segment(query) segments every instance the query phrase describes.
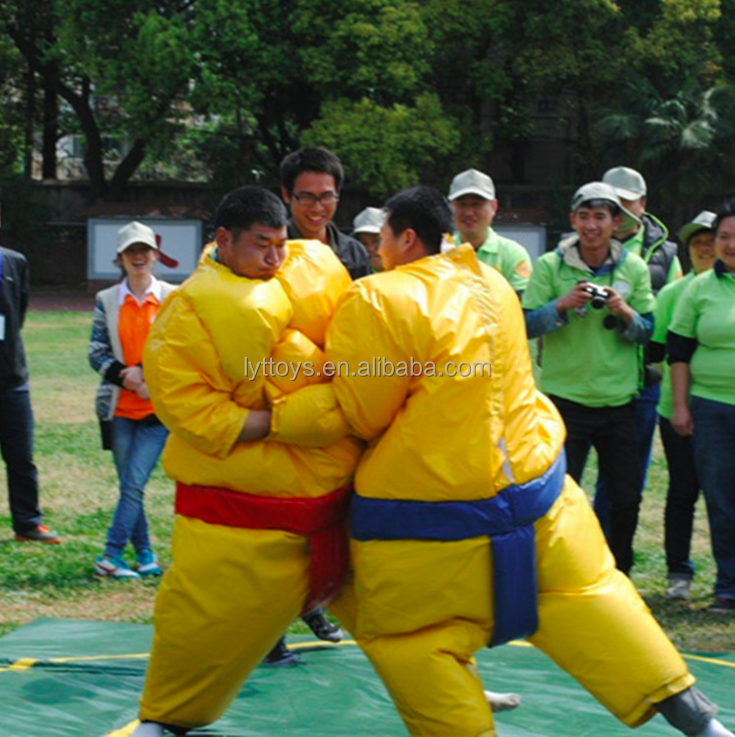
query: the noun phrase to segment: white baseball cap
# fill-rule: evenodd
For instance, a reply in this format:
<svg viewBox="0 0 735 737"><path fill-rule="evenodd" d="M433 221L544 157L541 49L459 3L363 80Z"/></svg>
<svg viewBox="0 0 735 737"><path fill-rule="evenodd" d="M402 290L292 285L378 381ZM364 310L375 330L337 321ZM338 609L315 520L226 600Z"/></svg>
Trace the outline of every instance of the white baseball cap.
<svg viewBox="0 0 735 737"><path fill-rule="evenodd" d="M451 201L468 194L474 194L488 200L494 200L496 195L493 180L486 174L474 169L469 169L455 176L451 183L448 199Z"/></svg>
<svg viewBox="0 0 735 737"><path fill-rule="evenodd" d="M619 197L628 200L637 200L647 195L647 188L645 180L639 172L633 169L621 166L610 169L603 175L602 182L608 184L613 187Z"/></svg>
<svg viewBox="0 0 735 737"><path fill-rule="evenodd" d="M571 206L571 212L574 213L583 203L598 200L608 201L618 207L620 211L621 221L619 228L621 232L631 229L636 225L641 223L640 219L623 207L617 192L611 185L603 182L590 182L579 188L572 197Z"/></svg>
<svg viewBox="0 0 735 737"><path fill-rule="evenodd" d="M146 245L156 250L159 248L154 231L148 226L137 221L133 221L119 229L117 234L116 247L116 252L120 254L132 245L139 243Z"/></svg>
<svg viewBox="0 0 735 737"><path fill-rule="evenodd" d="M707 211L702 211L691 221L683 226L677 235L683 244L687 244L691 237L700 231L707 230L714 232L713 227L716 216L715 212Z"/></svg>
<svg viewBox="0 0 735 737"><path fill-rule="evenodd" d="M137 221L132 221L118 230L116 241L116 251L118 255L123 253L126 249L135 244L140 243L149 246L157 251L160 263L170 268L176 268L179 264L178 260L171 257L162 252L160 246L161 240L161 236L155 234L153 230L148 226Z"/></svg>
<svg viewBox="0 0 735 737"><path fill-rule="evenodd" d="M380 233L382 227L385 219L385 214L383 210L373 207L368 207L361 211L353 220L353 233L369 233L376 234Z"/></svg>

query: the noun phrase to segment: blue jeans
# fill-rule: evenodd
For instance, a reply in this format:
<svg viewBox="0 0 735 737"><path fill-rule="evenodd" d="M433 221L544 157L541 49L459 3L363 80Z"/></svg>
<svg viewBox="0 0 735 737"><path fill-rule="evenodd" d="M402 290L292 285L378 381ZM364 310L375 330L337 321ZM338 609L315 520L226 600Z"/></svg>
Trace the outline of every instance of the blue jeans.
<svg viewBox="0 0 735 737"><path fill-rule="evenodd" d="M735 405L692 397L691 408L694 424L693 444L697 473L704 493L709 521L712 548L717 568L714 596L735 600Z"/></svg>
<svg viewBox="0 0 735 737"><path fill-rule="evenodd" d="M658 415L656 410L660 397L660 384L657 383L643 387L633 401L635 411L636 433L636 438L638 449L638 460L643 473L640 494L645 489L648 469L651 461L653 440L658 420ZM598 472L594 501L594 510L606 535L609 533L609 498L603 477Z"/></svg>
<svg viewBox="0 0 735 737"><path fill-rule="evenodd" d="M19 534L28 532L43 522L38 499L39 495L38 474L33 459L33 443L34 421L28 388L22 389L0 389L0 451L7 470L9 503L14 531Z"/></svg>
<svg viewBox="0 0 735 737"><path fill-rule="evenodd" d="M168 433L167 428L158 422L153 424L148 420L133 420L114 416L112 427L112 451L119 479L120 497L107 536L105 556L120 556L129 540L137 553L151 547L148 532L148 525L144 507L144 488L162 452Z"/></svg>

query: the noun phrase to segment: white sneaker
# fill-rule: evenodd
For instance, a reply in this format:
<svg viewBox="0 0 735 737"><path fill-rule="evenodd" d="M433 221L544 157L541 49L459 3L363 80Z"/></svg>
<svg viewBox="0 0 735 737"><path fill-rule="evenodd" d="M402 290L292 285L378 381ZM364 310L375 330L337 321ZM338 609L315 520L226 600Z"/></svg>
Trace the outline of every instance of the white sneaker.
<svg viewBox="0 0 735 737"><path fill-rule="evenodd" d="M130 737L164 737L164 727L156 722L143 722L145 723L140 723L132 733Z"/></svg>
<svg viewBox="0 0 735 737"><path fill-rule="evenodd" d="M678 577L669 577L668 582L667 594L666 595L668 599L673 600L689 601L691 595L690 591L691 587L691 579Z"/></svg>
<svg viewBox="0 0 735 737"><path fill-rule="evenodd" d="M716 719L712 719L708 724L704 731L699 734L699 737L734 737L732 732L725 727Z"/></svg>
<svg viewBox="0 0 735 737"><path fill-rule="evenodd" d="M119 557L98 556L95 561L95 574L100 576L111 577L117 579L136 579L140 578L139 574L131 569L124 560Z"/></svg>
<svg viewBox="0 0 735 737"><path fill-rule="evenodd" d="M519 694L513 693L501 693L485 690L484 695L493 713L508 711L516 709L521 704L522 698Z"/></svg>

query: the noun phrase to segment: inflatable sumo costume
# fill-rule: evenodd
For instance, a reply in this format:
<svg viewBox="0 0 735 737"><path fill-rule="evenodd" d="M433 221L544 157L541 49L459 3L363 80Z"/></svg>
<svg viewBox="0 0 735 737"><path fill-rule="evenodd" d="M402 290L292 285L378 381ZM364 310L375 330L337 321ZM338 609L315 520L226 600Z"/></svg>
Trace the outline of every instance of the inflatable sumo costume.
<svg viewBox="0 0 735 737"><path fill-rule="evenodd" d="M326 379L316 375L322 367L326 327L351 278L331 251L316 242L288 242L289 254L277 276L267 281L239 277L217 261L212 248L194 273L165 305L151 331L144 358L145 371L156 412L171 432L163 457L165 470L177 483L172 565L164 576L156 601L154 642L141 705L141 719L187 729L211 723L223 713L248 676L299 613L327 601L338 591L347 558L344 523L352 474L361 449L359 441L346 438L325 448L302 448L274 442L235 443L250 409L264 409L284 392ZM285 376L266 376L262 361L272 357L276 362L313 363L312 377L293 369Z"/></svg>
<svg viewBox="0 0 735 737"><path fill-rule="evenodd" d="M629 726L640 725L656 713L652 705L686 689L695 681L627 577L618 571L585 494L564 471L564 426L553 404L535 388L522 313L515 293L501 275L481 264L467 245L444 254L428 257L352 284L329 328L326 355L331 362L347 361L351 370L335 377L331 384L288 395L274 407L275 436L283 442L315 442L308 404L335 398L353 433L370 443L357 468L351 519L351 551L355 582L332 607L369 657L389 691L411 735L473 737L496 734L472 655L478 649L524 636L571 674L617 717ZM422 375L352 376L352 368L378 356L395 367L415 359L425 367ZM334 434L325 430L321 441L334 442L338 423L333 421Z"/></svg>

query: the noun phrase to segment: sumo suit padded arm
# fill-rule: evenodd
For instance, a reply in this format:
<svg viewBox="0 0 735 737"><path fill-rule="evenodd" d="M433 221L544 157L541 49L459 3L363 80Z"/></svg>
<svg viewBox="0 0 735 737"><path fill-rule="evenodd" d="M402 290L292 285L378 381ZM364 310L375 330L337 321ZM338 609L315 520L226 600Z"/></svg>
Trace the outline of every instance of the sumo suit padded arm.
<svg viewBox="0 0 735 737"><path fill-rule="evenodd" d="M164 305L151 329L144 353L145 376L156 413L169 430L203 453L222 458L228 455L235 444L247 421L249 410L232 400L232 384L225 374L214 344L205 328L183 295L177 293Z"/></svg>
<svg viewBox="0 0 735 737"><path fill-rule="evenodd" d="M325 446L336 442L350 433L370 442L386 430L402 406L409 391L410 377L400 376L357 375L371 373L374 358L396 363L408 360L404 353L390 340L386 340L385 319L381 314L382 308L374 304L363 284L357 282L349 290L333 319L327 335L326 356L338 370L330 384L307 387L274 402L270 438L282 442L317 447Z"/></svg>

